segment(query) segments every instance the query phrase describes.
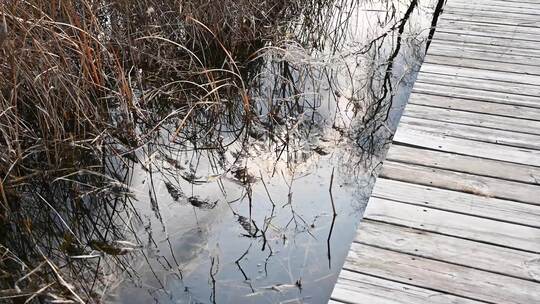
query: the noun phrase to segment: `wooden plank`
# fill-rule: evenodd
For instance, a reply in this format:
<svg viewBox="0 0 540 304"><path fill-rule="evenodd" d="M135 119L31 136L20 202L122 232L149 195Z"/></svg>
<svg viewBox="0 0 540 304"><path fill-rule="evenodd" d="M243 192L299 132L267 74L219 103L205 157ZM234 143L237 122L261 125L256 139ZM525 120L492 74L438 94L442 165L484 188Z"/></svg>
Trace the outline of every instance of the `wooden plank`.
<svg viewBox="0 0 540 304"><path fill-rule="evenodd" d="M452 41L449 40L444 42L436 41L430 45L429 50L436 49L462 49L465 51L473 50L475 51L493 55L509 56L518 57L532 58L531 61L532 63L537 65L537 59L540 58L540 51L533 50L513 49L506 46L501 46L476 43L466 43L462 41L458 40Z"/></svg>
<svg viewBox="0 0 540 304"><path fill-rule="evenodd" d="M531 31L520 31L520 28L509 26L500 25L491 27L483 26L467 23L447 23L446 26L441 25L437 32L460 34L470 34L476 36L496 37L514 40L533 41L540 42L540 37L537 36L540 32L540 29L535 29Z"/></svg>
<svg viewBox="0 0 540 304"><path fill-rule="evenodd" d="M386 280L379 278L347 270L343 270L332 295L332 299L345 303L360 304L419 304L423 303L430 304L475 304L484 303L476 301L410 285Z"/></svg>
<svg viewBox="0 0 540 304"><path fill-rule="evenodd" d="M509 50L508 47L504 47L493 45L473 44L469 44L458 41L448 41L445 43L432 43L429 48L430 55L444 55L456 57L471 58L477 58L495 61L526 65L529 59L528 63L533 66L539 66L540 52L535 51L527 52L530 50ZM455 53L456 49L463 53ZM477 57L482 53L485 57ZM424 59L429 58L427 55ZM449 51L451 55L447 55Z"/></svg>
<svg viewBox="0 0 540 304"><path fill-rule="evenodd" d="M466 77L460 77L448 75L428 73L424 71L425 72L419 74L416 83L427 83L445 85L449 87L454 87L467 88L492 92L498 92L519 95L524 95L536 98L537 99L540 94L540 86L527 84L513 83L491 80L478 79Z"/></svg>
<svg viewBox="0 0 540 304"><path fill-rule="evenodd" d="M480 0L482 1L476 0L472 1L462 0L450 0L455 4L461 4L466 6L472 3L483 3L491 5L496 5L496 6L504 4L505 5L512 5L526 7L533 8L539 5L540 5L537 0L519 0L515 1L511 0Z"/></svg>
<svg viewBox="0 0 540 304"><path fill-rule="evenodd" d="M440 47L432 45L430 48L430 56L427 56L426 59L435 56L442 60L446 57L451 58L470 59L501 63L511 63L513 66L523 68L534 67L534 69L540 68L540 57L538 57L539 61L538 65L534 65L536 58L528 56L516 56L505 54L490 53L483 50L478 50L473 48L455 47L448 45L444 47Z"/></svg>
<svg viewBox="0 0 540 304"><path fill-rule="evenodd" d="M409 99L409 104L415 104L429 106L473 112L496 115L533 120L540 120L540 108L527 107L516 105L511 105L504 103L462 98L441 96L428 94L417 93L411 95ZM539 98L537 103L540 103L540 98Z"/></svg>
<svg viewBox="0 0 540 304"><path fill-rule="evenodd" d="M425 106L424 105L410 104L405 108L404 116L428 119L447 122L464 124L469 125L501 130L505 130L530 134L539 135L540 133L540 121L520 119L509 117L494 115L470 112Z"/></svg>
<svg viewBox="0 0 540 304"><path fill-rule="evenodd" d="M424 72L438 74L451 75L457 77L465 77L469 78L500 81L510 83L515 83L537 85L540 83L540 76L534 75L529 75L524 72L520 74L505 72L491 70L464 67L449 66L434 64L428 62L424 62L420 71Z"/></svg>
<svg viewBox="0 0 540 304"><path fill-rule="evenodd" d="M528 304L535 303L535 299L540 298L540 289L537 283L446 263L391 251L361 244L353 243L350 253L346 260L345 269L380 277L384 277L394 281L423 287L451 294L493 303L518 304Z"/></svg>
<svg viewBox="0 0 540 304"><path fill-rule="evenodd" d="M540 42L517 40L510 39L506 38L496 37L487 37L477 36L469 34L458 34L441 32L437 32L434 36L434 41L439 41L443 43L443 45L445 41L452 41L475 45L488 45L497 46L501 48L506 48L507 50L521 48L519 49L530 51L531 54L537 54L540 49Z"/></svg>
<svg viewBox="0 0 540 304"><path fill-rule="evenodd" d="M475 20L475 18L479 16L493 18L499 18L504 20L508 22L514 22L518 24L533 24L538 26L540 23L540 15L536 14L533 10L529 10L529 13L521 12L513 12L509 10L487 10L477 9L466 7L446 6L444 9L444 13L450 15L459 15L467 18L468 19Z"/></svg>
<svg viewBox="0 0 540 304"><path fill-rule="evenodd" d="M499 28L481 27L474 27L454 26L452 27L442 28L436 32L439 33L444 33L458 35L476 36L494 38L505 40L524 42L531 42L536 43L540 42L540 40L537 35L539 33L523 33L512 31L503 31Z"/></svg>
<svg viewBox="0 0 540 304"><path fill-rule="evenodd" d="M400 123L400 128L407 128L412 131L425 132L437 135L474 140L484 142L504 145L535 150L540 150L540 136L509 131L501 130L497 130L481 127L460 124L458 123L444 122L428 119L403 116Z"/></svg>
<svg viewBox="0 0 540 304"><path fill-rule="evenodd" d="M540 253L540 229L472 216L439 210L427 207L407 204L375 197L372 197L366 210L364 218L368 219L427 231L506 247L529 252L536 253Z"/></svg>
<svg viewBox="0 0 540 304"><path fill-rule="evenodd" d="M536 8L540 9L540 4L534 1L530 2L515 1L501 0L483 0L480 2L476 1L464 0L452 0L448 2L447 1L447 5L458 5L466 7L473 5L473 6L478 5L490 6L501 7L514 7L523 8L527 9Z"/></svg>
<svg viewBox="0 0 540 304"><path fill-rule="evenodd" d="M419 81L417 81L413 88L412 95L415 95L415 93L428 94L431 96L439 96L455 98L459 98L484 102L491 102L511 105L535 108L540 108L540 97L534 96L523 95L500 92L480 90L475 88L457 87L441 84L436 84Z"/></svg>
<svg viewBox="0 0 540 304"><path fill-rule="evenodd" d="M508 180L536 185L540 185L540 168L518 164L463 155L423 149L415 147L405 146L398 144L394 144L390 148L387 154L387 160L404 163L421 165L429 167L452 170L459 172Z"/></svg>
<svg viewBox="0 0 540 304"><path fill-rule="evenodd" d="M523 27L517 24L510 25L500 24L490 24L488 25L485 23L472 20L459 20L459 21L442 18L439 21L437 25L437 30L465 29L471 29L479 31L496 32L507 33L524 34L528 34L533 39L537 39L533 35L540 33L540 28Z"/></svg>
<svg viewBox="0 0 540 304"><path fill-rule="evenodd" d="M379 175L381 177L405 182L463 192L482 196L516 201L529 204L540 205L540 186L504 180L496 178L488 177L442 169L390 161L386 161Z"/></svg>
<svg viewBox="0 0 540 304"><path fill-rule="evenodd" d="M489 4L485 2L474 2L470 2L464 6L463 3L457 3L453 1L449 1L444 7L445 11L459 10L463 10L464 7L479 14L481 14L485 11L490 12L499 12L497 13L506 12L519 14L540 16L537 10L533 9L530 5L526 7L522 4L522 6L510 5L507 3L499 3L496 5ZM537 9L540 10L540 6L537 6Z"/></svg>
<svg viewBox="0 0 540 304"><path fill-rule="evenodd" d="M539 167L540 165L540 156L537 151L481 142L471 140L448 137L437 135L430 133L411 130L404 128L399 128L394 136L394 141L400 143L422 147L433 150L448 152L502 161Z"/></svg>
<svg viewBox="0 0 540 304"><path fill-rule="evenodd" d="M430 56L427 56L424 63L454 67L461 67L477 69L481 69L484 71L494 71L519 74L521 78L525 75L533 75L540 76L540 66L525 65L521 64L511 63L482 59L475 59L451 56L439 56L431 53ZM463 54L459 54L456 56L460 56Z"/></svg>
<svg viewBox="0 0 540 304"><path fill-rule="evenodd" d="M540 281L540 255L521 251L438 234L399 226L366 220L360 226L355 241L359 243L426 258L438 260L500 274L536 281Z"/></svg>
<svg viewBox="0 0 540 304"><path fill-rule="evenodd" d="M444 14L457 14L473 19L478 16L492 17L496 18L500 18L509 21L515 21L519 24L523 23L532 24L536 24L540 23L540 15L536 11L531 9L527 10L522 10L518 12L512 11L512 9L504 10L496 10L492 8L488 10L476 7L448 5L444 7Z"/></svg>
<svg viewBox="0 0 540 304"><path fill-rule="evenodd" d="M512 201L499 199L433 187L383 178L379 178L374 188L372 196L384 199L403 202L414 205L430 207L441 210L476 216L539 228L540 228L540 209L538 206L520 203Z"/></svg>
<svg viewBox="0 0 540 304"><path fill-rule="evenodd" d="M507 18L490 15L481 15L461 14L445 12L444 19L448 20L461 21L468 21L472 20L473 21L480 22L488 24L513 25L517 25L523 27L539 28L538 22L530 19L525 21L519 18Z"/></svg>

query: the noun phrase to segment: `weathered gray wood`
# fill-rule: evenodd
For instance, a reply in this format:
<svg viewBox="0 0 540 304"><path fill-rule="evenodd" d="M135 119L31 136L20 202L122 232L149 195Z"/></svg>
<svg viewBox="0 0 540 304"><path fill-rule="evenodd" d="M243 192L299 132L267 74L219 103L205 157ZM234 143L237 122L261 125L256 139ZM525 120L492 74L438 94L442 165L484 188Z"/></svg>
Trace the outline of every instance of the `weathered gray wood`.
<svg viewBox="0 0 540 304"><path fill-rule="evenodd" d="M533 66L520 64L500 62L481 59L474 59L458 57L444 56L439 56L432 54L426 58L425 63L441 65L460 67L479 69L502 72L513 73L520 75L540 75L540 66Z"/></svg>
<svg viewBox="0 0 540 304"><path fill-rule="evenodd" d="M459 172L508 180L525 183L540 185L540 167L535 167L512 163L451 153L422 149L423 148L404 146L397 143L391 146L387 154L387 160L404 163L422 165L435 168L446 169ZM538 223L540 226L540 218Z"/></svg>
<svg viewBox="0 0 540 304"><path fill-rule="evenodd" d="M540 205L540 187L533 185L470 174L457 172L450 170L401 163L390 161L386 161L379 175L384 178L423 185L430 186L473 194L481 196L512 200L529 204Z"/></svg>
<svg viewBox="0 0 540 304"><path fill-rule="evenodd" d="M537 58L540 58L540 50L521 49L517 48L516 49L510 48L506 46L500 46L488 44L474 43L467 43L463 41L453 39L455 40L447 40L443 42L443 40L436 40L430 45L430 49L446 48L451 49L456 49L474 50L488 54L503 55L509 55L517 57L522 57L533 58L532 62L536 65Z"/></svg>
<svg viewBox="0 0 540 304"><path fill-rule="evenodd" d="M403 202L420 206L432 207L432 208L498 220L539 228L540 224L539 219L540 215L540 211L538 206L519 203L512 201L480 196L472 194L449 190L407 182L403 182L384 178L380 178L373 191L373 197Z"/></svg>
<svg viewBox="0 0 540 304"><path fill-rule="evenodd" d="M439 96L472 100L484 102L492 102L520 106L536 108L540 108L540 97L514 94L501 92L486 91L473 88L459 87L453 87L442 84L434 84L417 81L413 89L413 93L429 94L431 96Z"/></svg>
<svg viewBox="0 0 540 304"><path fill-rule="evenodd" d="M465 7L481 5L484 6L488 6L497 8L512 7L517 7L532 10L536 9L540 9L540 4L536 1L520 1L496 0L484 0L480 1L460 0L453 0L447 3L447 5L459 6Z"/></svg>
<svg viewBox="0 0 540 304"><path fill-rule="evenodd" d="M429 73L425 71L418 76L416 83L425 83L445 85L449 87L449 91L455 87L467 88L487 91L487 95L491 92L496 92L520 95L525 95L537 98L540 96L540 87L536 85L506 82L502 81L480 79L462 76L458 77L454 75L449 75Z"/></svg>
<svg viewBox="0 0 540 304"><path fill-rule="evenodd" d="M397 282L419 286L439 291L493 303L518 304L528 304L535 303L536 299L540 298L540 290L537 283L482 271L451 264L391 251L361 244L353 243L350 253L346 260L345 269L380 277L384 277Z"/></svg>
<svg viewBox="0 0 540 304"><path fill-rule="evenodd" d="M422 230L483 242L515 249L529 251L535 253L540 253L540 229L536 228L509 223L467 215L440 210L423 206L419 206L373 197L372 196L365 213L364 218L376 221L399 225Z"/></svg>
<svg viewBox="0 0 540 304"><path fill-rule="evenodd" d="M500 2L495 5L482 2L482 3L469 2L466 6L469 10L473 11L479 14L481 14L486 11L489 12L507 12L528 15L534 15L539 16L540 6L535 9L531 8L530 3L528 7L522 7L526 4L521 4L522 6L516 6L514 2L513 5L508 5L509 2ZM445 11L459 10L463 10L463 3L457 3L452 1L445 6Z"/></svg>
<svg viewBox="0 0 540 304"><path fill-rule="evenodd" d="M434 73L438 74L451 75L458 77L465 77L479 79L501 81L511 83L516 83L536 85L540 82L540 76L534 75L526 75L525 70L520 74L490 70L487 73L485 70L474 68L439 65L425 62L422 66L421 71L429 73Z"/></svg>
<svg viewBox="0 0 540 304"><path fill-rule="evenodd" d="M422 257L444 261L460 265L524 279L536 281L540 280L540 255L477 242L414 229L366 220L360 226L355 242Z"/></svg>
<svg viewBox="0 0 540 304"><path fill-rule="evenodd" d="M540 32L540 28L528 27L519 26L518 24L499 24L487 23L479 21L469 20L451 20L444 18L439 20L437 30L446 30L459 28L476 29L480 31L496 31L508 33L525 34L536 34Z"/></svg>
<svg viewBox="0 0 540 304"><path fill-rule="evenodd" d="M439 151L450 152L459 154L479 157L484 158L534 166L539 167L540 163L540 159L537 151L530 151L513 147L504 146L495 144L478 142L473 140L459 139L431 134L433 133L413 131L406 128L399 128L394 136L394 141L401 143L413 145Z"/></svg>
<svg viewBox="0 0 540 304"><path fill-rule="evenodd" d="M474 16L470 14L466 14L450 13L446 12L444 16L446 20L463 21L467 21L471 20L473 21L480 22L488 24L517 25L521 27L526 27L537 28L539 27L538 22L531 19L523 21L518 17L507 18L491 15L478 15Z"/></svg>
<svg viewBox="0 0 540 304"><path fill-rule="evenodd" d="M509 51L514 48L520 48L529 52L532 54L538 54L538 50L540 49L540 42L531 41L515 40L506 38L490 37L486 37L464 34L458 34L441 32L437 32L434 37L434 41L438 42L447 41L452 41L464 43L474 45L488 45L497 46L501 49L505 49Z"/></svg>
<svg viewBox="0 0 540 304"><path fill-rule="evenodd" d="M460 21L442 20L438 25L441 33L463 33L455 31L467 31L476 33L482 35L496 35L498 34L505 38L540 41L540 37L536 36L540 33L540 28L522 27L509 25L493 24L486 25L485 23L480 23L472 21ZM444 46L444 43L440 43L441 46Z"/></svg>
<svg viewBox="0 0 540 304"><path fill-rule="evenodd" d="M535 57L523 55L519 56L519 55L516 56L511 53L504 53L486 52L485 50L481 50L477 48L468 48L461 46L457 46L448 44L444 48L437 45L433 46L430 46L430 56L447 57L482 60L492 62L511 63L516 66L523 66L528 67L530 66L538 68L540 64L535 64L536 59L540 59L540 57ZM439 59L443 61L443 58Z"/></svg>
<svg viewBox="0 0 540 304"><path fill-rule="evenodd" d="M463 36L482 37L500 39L502 44L506 41L503 40L509 40L507 42L526 42L539 43L540 41L538 37L537 38L538 33L526 33L511 31L505 31L501 28L479 27L470 27L472 26L460 27L456 26L439 30L438 33L442 33L451 34L459 36L465 35Z"/></svg>
<svg viewBox="0 0 540 304"><path fill-rule="evenodd" d="M479 100L463 98L439 96L440 95L418 94L412 94L409 100L409 104L414 104L459 110L504 116L523 119L538 120L540 121L540 109L515 105L510 105L505 103L493 102L489 100ZM540 103L540 97L537 102Z"/></svg>
<svg viewBox="0 0 540 304"><path fill-rule="evenodd" d="M478 16L486 17L499 18L503 19L506 21L514 21L518 24L522 24L524 23L529 25L531 24L538 25L540 22L540 15L534 10L530 10L527 12L524 11L520 12L513 12L509 9L510 10L495 10L475 9L467 7L459 7L449 5L451 6L446 6L444 10L446 14L454 14L463 16L473 20Z"/></svg>
<svg viewBox="0 0 540 304"><path fill-rule="evenodd" d="M423 303L436 304L480 304L481 302L446 294L440 292L382 279L375 277L355 272L344 270L341 274L333 294L332 295L333 299L338 301L340 300L345 303L360 304L419 304Z"/></svg>
<svg viewBox="0 0 540 304"><path fill-rule="evenodd" d="M468 139L485 142L535 150L540 150L540 135L536 135L520 133L509 131L480 127L472 125L465 125L457 123L445 122L428 119L403 116L400 122L400 127L416 131L429 133L458 138Z"/></svg>
<svg viewBox="0 0 540 304"><path fill-rule="evenodd" d="M540 121L520 119L509 117L478 113L469 112L450 109L439 108L414 104L409 104L404 113L405 116L428 119L440 121L450 122L495 129L539 135L540 133Z"/></svg>
<svg viewBox="0 0 540 304"><path fill-rule="evenodd" d="M530 33L513 31L511 28L504 28L501 25L499 28L485 27L477 27L469 25L464 26L461 24L454 24L454 27L447 27L438 31L441 33L447 33L451 34L464 35L479 36L514 40L531 41L536 42L540 42L540 38L538 36L538 32L534 33Z"/></svg>
<svg viewBox="0 0 540 304"><path fill-rule="evenodd" d="M480 0L482 1L476 0L471 1L463 0L452 0L453 5L454 4L458 4L458 3L466 6L467 5L473 3L481 3L498 6L502 3L506 5L512 5L533 8L537 7L539 4L537 0Z"/></svg>

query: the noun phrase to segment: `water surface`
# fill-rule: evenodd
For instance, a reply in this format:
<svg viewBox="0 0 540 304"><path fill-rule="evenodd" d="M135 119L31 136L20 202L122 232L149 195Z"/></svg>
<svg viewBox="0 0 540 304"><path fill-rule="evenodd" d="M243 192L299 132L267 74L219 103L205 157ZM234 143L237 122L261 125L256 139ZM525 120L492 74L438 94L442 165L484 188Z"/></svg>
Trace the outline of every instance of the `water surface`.
<svg viewBox="0 0 540 304"><path fill-rule="evenodd" d="M410 1L341 1L327 7L324 31L306 26L306 20L296 20L295 31L279 43L267 44L252 63L249 90L259 113L257 122L239 131L238 124L224 125L220 137L210 139L219 142L220 149L206 149L204 144L176 144L167 134L135 152L138 161L121 170L127 177L126 184L133 196L132 207L125 215L125 236L131 242L142 245L129 256L129 266L113 274L104 294L104 301L123 303L326 303L338 275L371 191L376 171L409 94L424 52L434 5L434 1L420 1L412 6ZM202 142L207 140L202 128L188 131Z"/></svg>

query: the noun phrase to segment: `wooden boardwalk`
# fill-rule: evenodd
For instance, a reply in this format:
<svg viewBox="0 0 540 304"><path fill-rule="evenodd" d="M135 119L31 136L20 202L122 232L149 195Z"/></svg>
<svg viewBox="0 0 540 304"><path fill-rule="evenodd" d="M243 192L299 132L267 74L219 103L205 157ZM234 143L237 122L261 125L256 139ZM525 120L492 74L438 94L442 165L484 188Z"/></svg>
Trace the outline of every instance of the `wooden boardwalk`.
<svg viewBox="0 0 540 304"><path fill-rule="evenodd" d="M540 303L540 0L448 0L430 48L397 131L367 208L329 303L396 304L437 304L510 303L533 304Z"/></svg>

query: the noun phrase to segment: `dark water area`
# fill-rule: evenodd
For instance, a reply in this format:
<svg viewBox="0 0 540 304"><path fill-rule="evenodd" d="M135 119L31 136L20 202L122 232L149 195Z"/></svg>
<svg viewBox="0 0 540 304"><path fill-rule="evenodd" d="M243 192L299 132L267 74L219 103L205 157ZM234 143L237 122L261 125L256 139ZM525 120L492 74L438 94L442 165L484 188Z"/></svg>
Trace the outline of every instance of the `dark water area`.
<svg viewBox="0 0 540 304"><path fill-rule="evenodd" d="M126 149L116 142L104 144L99 150L112 147L113 153L102 153L100 170L83 170L48 181L28 182L19 205L33 217L13 229L32 236L29 241L6 237L22 252L34 243L38 254L26 259L44 259L28 277L49 267L46 273L60 282L61 295L48 295L47 300L81 300L75 289L100 303L327 303L367 203L378 169L407 100L424 55L437 0L330 0L315 2L318 6L309 13L281 22L279 39L250 41L249 48L225 43L230 52L218 42L216 53L200 51L215 66L194 74L201 76L210 70L221 78L208 83L199 83L197 77L178 80L140 92L135 103L158 99L151 111L138 113L153 123L136 125L133 137L123 116L119 114L115 133L121 143L135 148ZM173 86L183 81L179 95L194 101L192 106L172 106ZM0 251L18 267L24 263L1 243ZM69 283L59 279L61 271L73 274L76 280ZM28 287L39 289L47 284L29 282ZM234 63L230 69L225 69L224 57ZM257 20L242 20L246 25L257 26ZM84 162L78 154L72 153L73 162ZM104 18L109 25L114 18L107 13ZM144 13L150 16L154 11L150 6Z"/></svg>

